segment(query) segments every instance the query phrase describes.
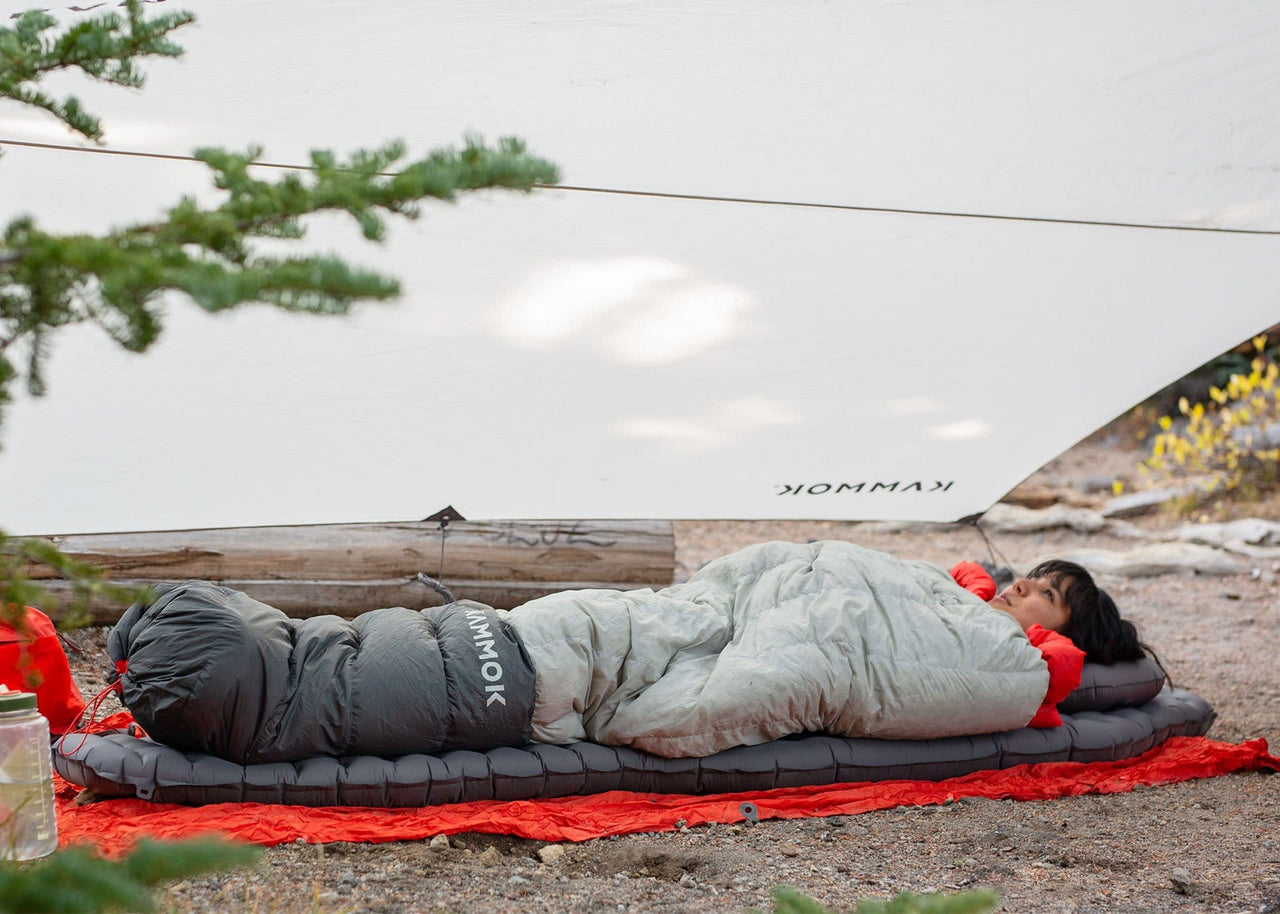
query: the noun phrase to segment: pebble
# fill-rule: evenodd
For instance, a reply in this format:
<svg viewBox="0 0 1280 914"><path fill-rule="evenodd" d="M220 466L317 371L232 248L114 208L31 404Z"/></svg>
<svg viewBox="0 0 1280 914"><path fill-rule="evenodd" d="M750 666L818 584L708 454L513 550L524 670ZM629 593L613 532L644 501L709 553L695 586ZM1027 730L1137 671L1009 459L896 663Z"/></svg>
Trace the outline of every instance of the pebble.
<svg viewBox="0 0 1280 914"><path fill-rule="evenodd" d="M439 834L430 839L429 846L432 850L439 851L450 848L450 842L448 836L443 834Z"/></svg>
<svg viewBox="0 0 1280 914"><path fill-rule="evenodd" d="M801 850L798 846L789 842L778 845L778 851L783 855L789 857L795 857L800 856Z"/></svg>
<svg viewBox="0 0 1280 914"><path fill-rule="evenodd" d="M542 847L537 851L537 855L543 864L553 864L562 860L565 855L565 849L560 845L553 844Z"/></svg>
<svg viewBox="0 0 1280 914"><path fill-rule="evenodd" d="M479 862L490 865L498 862L503 858L501 853L495 846L490 846L483 851L479 857Z"/></svg>
<svg viewBox="0 0 1280 914"><path fill-rule="evenodd" d="M1070 485L1078 492L1082 494L1091 494L1104 491L1111 492L1116 478L1110 474L1103 475L1099 474L1086 476L1073 480Z"/></svg>
<svg viewBox="0 0 1280 914"><path fill-rule="evenodd" d="M1175 893L1182 895L1189 895L1194 888L1194 884L1190 872L1184 868L1179 867L1173 869L1169 878Z"/></svg>

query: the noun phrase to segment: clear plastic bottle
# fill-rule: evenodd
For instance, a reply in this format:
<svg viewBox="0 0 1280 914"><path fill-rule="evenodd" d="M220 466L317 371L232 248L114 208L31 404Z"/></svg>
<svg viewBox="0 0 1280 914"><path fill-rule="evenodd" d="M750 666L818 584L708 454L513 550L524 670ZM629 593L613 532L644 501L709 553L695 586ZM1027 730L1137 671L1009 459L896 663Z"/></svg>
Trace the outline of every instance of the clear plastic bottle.
<svg viewBox="0 0 1280 914"><path fill-rule="evenodd" d="M24 860L45 856L57 848L56 817L53 794L50 738L48 721L38 713L36 694L0 690L0 860Z"/></svg>

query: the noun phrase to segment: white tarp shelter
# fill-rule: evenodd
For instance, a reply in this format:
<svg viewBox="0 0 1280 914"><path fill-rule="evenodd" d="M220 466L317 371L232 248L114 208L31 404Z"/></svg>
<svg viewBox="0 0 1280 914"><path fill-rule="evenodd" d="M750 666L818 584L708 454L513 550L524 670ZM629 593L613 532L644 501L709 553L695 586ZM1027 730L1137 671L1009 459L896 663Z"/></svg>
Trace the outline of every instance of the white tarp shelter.
<svg viewBox="0 0 1280 914"><path fill-rule="evenodd" d="M186 57L152 64L141 94L59 80L105 121L109 154L88 149L48 117L0 102L0 220L31 211L47 228L92 229L151 218L181 195L209 187L204 167L181 159L198 146L264 144L268 162L301 163L312 146L348 151L403 136L417 154L471 132L517 136L562 167L565 186L528 196L484 195L394 227L384 249L362 245L349 225L317 225L310 244L401 277L406 293L398 304L364 306L350 319L305 318L252 309L214 318L174 301L162 341L143 357L125 354L90 327L56 337L47 397L11 408L0 453L0 523L16 534L416 519L450 502L470 518L865 518L949 520L981 511L1042 464L1161 385L1280 318L1280 6L1247 2L852 2L381 2L374 4L186 0L200 23L177 34ZM2 0L0 16L29 6Z"/></svg>

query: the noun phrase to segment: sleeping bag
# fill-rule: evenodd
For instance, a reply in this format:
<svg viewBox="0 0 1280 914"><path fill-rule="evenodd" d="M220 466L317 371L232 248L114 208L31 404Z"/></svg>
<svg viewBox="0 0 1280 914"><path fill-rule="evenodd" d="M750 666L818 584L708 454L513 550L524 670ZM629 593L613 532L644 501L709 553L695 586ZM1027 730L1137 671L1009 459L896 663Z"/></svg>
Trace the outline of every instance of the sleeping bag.
<svg viewBox="0 0 1280 914"><path fill-rule="evenodd" d="M534 674L515 634L494 609L466 601L418 611L399 608L376 610L349 621L329 615L298 621L237 591L200 581L153 588L153 599L130 607L108 637L108 651L119 673L120 699L152 738L182 750L204 752L243 764L362 754L393 757L413 753L521 745L529 740Z"/></svg>
<svg viewBox="0 0 1280 914"><path fill-rule="evenodd" d="M914 739L985 733L1022 728L1038 710L1049 682L1046 664L1014 619L960 587L942 569L841 542L760 544L708 564L686 582L660 591L572 591L544 597L507 612L464 601L417 612L399 608L373 611L349 622L330 615L297 622L241 593L197 581L158 589L156 598L130 608L111 635L108 648L120 674L121 700L154 740L244 763L359 754L389 756L540 742L563 743L585 739L673 757L700 756L803 732Z"/></svg>

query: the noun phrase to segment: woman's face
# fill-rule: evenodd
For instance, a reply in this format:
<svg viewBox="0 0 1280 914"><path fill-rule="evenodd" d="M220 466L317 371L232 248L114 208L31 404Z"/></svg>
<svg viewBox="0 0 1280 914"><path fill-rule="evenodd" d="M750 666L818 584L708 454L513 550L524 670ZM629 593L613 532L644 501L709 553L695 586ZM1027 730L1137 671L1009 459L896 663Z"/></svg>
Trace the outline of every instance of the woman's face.
<svg viewBox="0 0 1280 914"><path fill-rule="evenodd" d="M1065 592L1075 580L1068 576L1059 576L1056 580L1048 577L1034 578L1019 578L988 603L993 607L1009 613L1018 621L1024 631L1035 623L1049 630L1061 632L1070 618L1070 611L1065 598Z"/></svg>

